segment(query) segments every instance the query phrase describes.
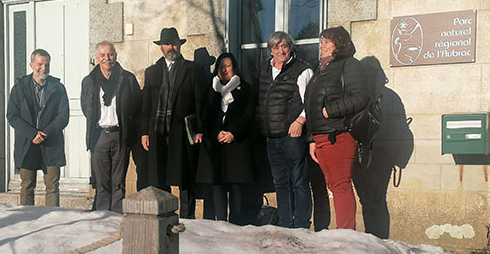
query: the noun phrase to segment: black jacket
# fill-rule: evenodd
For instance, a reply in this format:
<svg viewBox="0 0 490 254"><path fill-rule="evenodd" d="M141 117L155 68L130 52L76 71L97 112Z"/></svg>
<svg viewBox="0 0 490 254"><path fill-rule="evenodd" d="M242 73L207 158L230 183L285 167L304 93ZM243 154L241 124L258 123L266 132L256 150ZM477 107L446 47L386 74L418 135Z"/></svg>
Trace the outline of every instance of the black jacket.
<svg viewBox="0 0 490 254"><path fill-rule="evenodd" d="M139 105L141 105L141 90L134 74L125 70L118 64L113 68L120 68L116 89L116 108L118 123L120 130L119 134L122 141L120 144L130 148L136 141L137 133L136 117L139 112ZM98 126L101 112L100 103L100 87L96 82L96 71L99 66L98 64L82 81L81 102L82 111L86 118L86 142L87 150L93 151L100 135L101 130Z"/></svg>
<svg viewBox="0 0 490 254"><path fill-rule="evenodd" d="M253 175L254 163L251 135L253 122L255 113L255 100L251 85L241 80L241 84L231 92L233 96L234 100L228 107L224 123L222 122L223 114L221 108L221 103L222 97L220 93L213 92L213 98L207 108L208 115L204 131L203 139L203 143L200 148L198 170L196 178L196 182L216 184L229 183L242 183L254 181L254 173ZM231 132L234 137L234 141L228 144L220 144L216 138L221 130Z"/></svg>
<svg viewBox="0 0 490 254"><path fill-rule="evenodd" d="M16 168L20 168L38 130L44 132L46 135L45 139L41 144L42 157L46 166L62 166L66 165L66 161L64 145L63 129L67 126L69 119L69 105L66 90L63 84L61 84L59 79L51 76L46 79L46 85L44 93L45 103L44 109L40 113L38 125L37 129L33 117L33 112L32 102L29 100L33 79L31 74L17 79L15 84L11 91L7 107L7 119L9 123L15 130L14 160Z"/></svg>
<svg viewBox="0 0 490 254"><path fill-rule="evenodd" d="M260 76L259 93L257 118L260 123L260 127L262 134L268 137L283 137L288 135L289 127L301 113L304 107L299 92L297 81L298 77L310 66L293 55L293 57L290 62L284 65L280 72L274 80L272 78L272 66L268 61L262 69Z"/></svg>
<svg viewBox="0 0 490 254"><path fill-rule="evenodd" d="M335 131L341 131L345 130L344 119L360 111L364 107L368 100L365 73L363 68L359 61L351 55L346 56L338 55L335 59L326 66L323 70L317 69L310 81L306 89L305 96L305 107L308 130L313 135L331 133ZM328 119L324 118L321 110L324 106L329 116ZM344 91L343 89L341 79L342 73L344 81Z"/></svg>

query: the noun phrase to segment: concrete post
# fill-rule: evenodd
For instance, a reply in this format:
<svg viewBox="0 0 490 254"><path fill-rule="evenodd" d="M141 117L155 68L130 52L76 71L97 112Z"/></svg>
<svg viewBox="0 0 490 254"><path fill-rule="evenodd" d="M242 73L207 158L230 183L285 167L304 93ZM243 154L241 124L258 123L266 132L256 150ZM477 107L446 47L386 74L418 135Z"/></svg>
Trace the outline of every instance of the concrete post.
<svg viewBox="0 0 490 254"><path fill-rule="evenodd" d="M179 227L178 216L175 212L178 208L178 198L171 194L154 187L148 187L123 200L123 208L124 218L122 227L123 247L122 254L139 254L143 253L148 254L179 254L179 239L178 232L184 230Z"/></svg>

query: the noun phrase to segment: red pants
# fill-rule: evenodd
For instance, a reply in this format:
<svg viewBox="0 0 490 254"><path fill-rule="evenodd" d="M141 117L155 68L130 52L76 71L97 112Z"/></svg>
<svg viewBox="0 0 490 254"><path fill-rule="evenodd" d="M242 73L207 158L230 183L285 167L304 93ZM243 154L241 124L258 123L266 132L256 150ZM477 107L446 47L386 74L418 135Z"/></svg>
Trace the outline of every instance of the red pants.
<svg viewBox="0 0 490 254"><path fill-rule="evenodd" d="M357 151L357 145L355 141L348 132L337 135L335 144L332 145L328 139L328 134L316 135L313 137L315 142L316 154L321 168L324 174L327 185L333 194L337 228L340 229L355 229L356 221L356 203L352 187L352 170Z"/></svg>

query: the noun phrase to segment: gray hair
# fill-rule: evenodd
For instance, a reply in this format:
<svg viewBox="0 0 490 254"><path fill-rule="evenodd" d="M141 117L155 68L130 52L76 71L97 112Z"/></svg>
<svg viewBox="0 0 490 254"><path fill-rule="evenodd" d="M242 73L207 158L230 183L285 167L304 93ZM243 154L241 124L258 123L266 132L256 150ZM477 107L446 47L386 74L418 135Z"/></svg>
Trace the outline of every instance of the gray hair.
<svg viewBox="0 0 490 254"><path fill-rule="evenodd" d="M289 47L292 50L294 46L294 43L291 37L286 33L282 31L275 31L277 32L273 32L269 37L267 42L269 50L276 46L283 40L285 40L286 43Z"/></svg>
<svg viewBox="0 0 490 254"><path fill-rule="evenodd" d="M35 56L38 55L45 57L47 57L50 62L51 58L50 55L46 50L42 49L38 48L40 49L35 49L31 54L31 62L33 61Z"/></svg>
<svg viewBox="0 0 490 254"><path fill-rule="evenodd" d="M111 52L113 52L117 54L116 50L113 43L112 43L108 41L102 41L98 43L97 42L96 47L97 52L100 46L110 46L111 48Z"/></svg>

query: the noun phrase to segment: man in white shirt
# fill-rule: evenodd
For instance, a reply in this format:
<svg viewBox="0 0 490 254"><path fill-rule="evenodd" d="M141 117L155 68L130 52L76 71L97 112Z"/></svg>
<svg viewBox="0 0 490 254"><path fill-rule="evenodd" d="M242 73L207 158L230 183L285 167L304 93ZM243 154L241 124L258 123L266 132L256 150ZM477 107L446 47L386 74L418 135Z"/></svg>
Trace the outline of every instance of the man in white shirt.
<svg viewBox="0 0 490 254"><path fill-rule="evenodd" d="M96 45L97 52L96 59L98 64L89 75L84 78L82 82L81 104L83 112L87 120L87 128L86 141L87 149L91 151L91 158L95 173L97 194L95 204L96 210L107 210L122 213L122 201L125 195L125 178L129 161L129 147L135 144L137 137L135 118L139 112L138 106L141 102L141 91L135 76L131 73L123 69L117 61L117 54L113 44L104 40Z"/></svg>
<svg viewBox="0 0 490 254"><path fill-rule="evenodd" d="M268 47L271 52L272 58L262 69L259 80L259 93L258 118L262 134L267 137L267 150L277 199L279 220L278 225L283 227L296 228L309 228L311 213L311 197L306 168L306 138L304 125L306 121L303 102L305 90L313 72L306 63L296 57L293 52L294 43L287 33L280 31L270 34L268 41Z"/></svg>

